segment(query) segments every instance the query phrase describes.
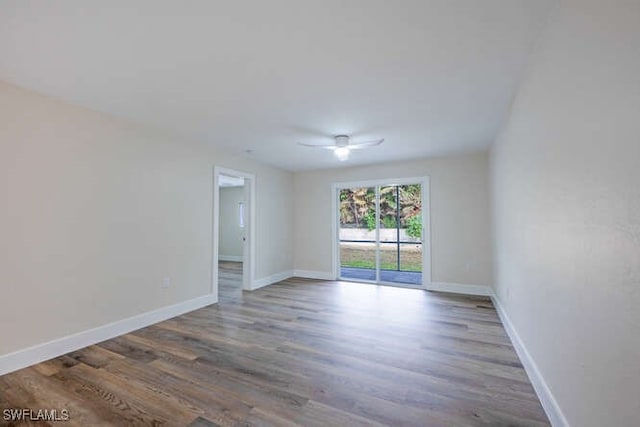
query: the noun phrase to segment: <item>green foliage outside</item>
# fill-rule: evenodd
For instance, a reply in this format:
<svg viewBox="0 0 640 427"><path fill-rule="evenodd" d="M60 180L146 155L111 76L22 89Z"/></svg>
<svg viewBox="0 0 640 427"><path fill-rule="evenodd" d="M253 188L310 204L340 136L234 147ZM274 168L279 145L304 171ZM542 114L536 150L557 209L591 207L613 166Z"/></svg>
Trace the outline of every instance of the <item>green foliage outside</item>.
<svg viewBox="0 0 640 427"><path fill-rule="evenodd" d="M364 217L364 221L368 230L369 231L373 231L376 227L375 212L369 211Z"/></svg>
<svg viewBox="0 0 640 427"><path fill-rule="evenodd" d="M384 228L396 228L397 224L396 217L394 216L389 215L382 218L382 221Z"/></svg>
<svg viewBox="0 0 640 427"><path fill-rule="evenodd" d="M417 215L408 219L407 224L407 233L410 237L417 238L421 238L422 234L422 215Z"/></svg>
<svg viewBox="0 0 640 427"><path fill-rule="evenodd" d="M380 188L380 221L375 218L375 187L352 188L340 190L340 226L348 228L365 228L370 231L374 230L378 224L384 228L396 228L398 221L401 229L406 229L409 236L416 238L422 238L422 229L421 216L422 210L421 187L418 183L413 185L387 186Z"/></svg>

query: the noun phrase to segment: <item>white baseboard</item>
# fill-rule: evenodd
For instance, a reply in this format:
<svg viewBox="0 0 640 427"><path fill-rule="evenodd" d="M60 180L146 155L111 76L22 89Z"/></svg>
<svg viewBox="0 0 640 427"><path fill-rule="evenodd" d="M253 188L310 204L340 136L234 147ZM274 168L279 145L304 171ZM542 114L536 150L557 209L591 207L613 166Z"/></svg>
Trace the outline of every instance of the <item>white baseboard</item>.
<svg viewBox="0 0 640 427"><path fill-rule="evenodd" d="M244 262L243 261L243 256L227 255L218 255L218 260L221 261Z"/></svg>
<svg viewBox="0 0 640 427"><path fill-rule="evenodd" d="M293 273L294 276L303 278L323 280L336 280L333 274L329 272L314 271L304 270L294 270Z"/></svg>
<svg viewBox="0 0 640 427"><path fill-rule="evenodd" d="M492 291L491 298L504 327L518 355L542 405L553 427L569 427L569 424L561 409L536 364L502 306L496 295Z"/></svg>
<svg viewBox="0 0 640 427"><path fill-rule="evenodd" d="M444 282L432 282L426 285L426 289L430 291L434 291L454 293L467 295L484 296L491 296L493 293L490 286L482 285L463 284Z"/></svg>
<svg viewBox="0 0 640 427"><path fill-rule="evenodd" d="M51 341L1 356L0 357L0 376L68 353L130 332L200 308L217 302L217 295L210 294L144 313L81 332L70 335Z"/></svg>
<svg viewBox="0 0 640 427"><path fill-rule="evenodd" d="M289 278L293 276L293 270L288 270L278 273L262 278L254 280L251 286L251 290L255 290Z"/></svg>

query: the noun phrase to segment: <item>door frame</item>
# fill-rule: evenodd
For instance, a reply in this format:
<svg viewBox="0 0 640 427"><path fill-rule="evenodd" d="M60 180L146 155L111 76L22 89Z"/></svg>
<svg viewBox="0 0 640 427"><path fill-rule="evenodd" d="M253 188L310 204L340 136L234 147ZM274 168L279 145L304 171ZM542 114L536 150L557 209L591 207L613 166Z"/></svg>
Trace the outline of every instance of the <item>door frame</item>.
<svg viewBox="0 0 640 427"><path fill-rule="evenodd" d="M250 173L231 169L219 166L214 166L213 171L213 209L212 232L212 246L213 244L212 264L211 293L218 296L218 268L219 246L220 191L219 190L219 175L225 175L235 177L244 178L245 194L246 198L245 203L245 232L246 240L243 246L243 290L251 290L255 274L255 267L256 197L255 175Z"/></svg>
<svg viewBox="0 0 640 427"><path fill-rule="evenodd" d="M389 185L398 185L421 184L421 194L423 202L422 217L422 222L423 226L422 233L423 237L422 246L422 263L423 267L422 276L422 288L427 289L431 283L431 238L430 213L431 209L430 194L430 181L429 176L424 176L420 177L400 178L390 178L358 181L340 182L336 182L332 183L332 201L331 205L332 231L332 272L335 280L340 280L339 249L339 226L340 222L338 206L339 190L346 188L361 187L375 187ZM371 283L405 287L410 286L401 283L383 282L376 280L375 282L369 281L362 281L362 283ZM379 212L379 198L376 196L376 212ZM379 251L376 249L376 264L379 265ZM379 227L376 227L376 240L379 241Z"/></svg>

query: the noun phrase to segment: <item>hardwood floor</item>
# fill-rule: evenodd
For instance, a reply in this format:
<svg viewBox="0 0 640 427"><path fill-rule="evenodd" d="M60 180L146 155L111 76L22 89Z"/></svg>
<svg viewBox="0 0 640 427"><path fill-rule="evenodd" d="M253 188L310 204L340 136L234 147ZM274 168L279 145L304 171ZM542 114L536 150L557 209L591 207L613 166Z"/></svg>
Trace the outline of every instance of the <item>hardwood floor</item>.
<svg viewBox="0 0 640 427"><path fill-rule="evenodd" d="M294 278L253 292L245 292L228 300L40 364L0 377L0 408L68 409L71 421L60 425L266 426L354 426L377 425L410 426L530 426L549 425L546 417L489 299L430 293L424 291L339 282L327 282Z"/></svg>
<svg viewBox="0 0 640 427"><path fill-rule="evenodd" d="M242 281L243 267L243 262L219 261L218 265L219 291L219 302L223 303L241 299L243 294L242 289L243 285Z"/></svg>

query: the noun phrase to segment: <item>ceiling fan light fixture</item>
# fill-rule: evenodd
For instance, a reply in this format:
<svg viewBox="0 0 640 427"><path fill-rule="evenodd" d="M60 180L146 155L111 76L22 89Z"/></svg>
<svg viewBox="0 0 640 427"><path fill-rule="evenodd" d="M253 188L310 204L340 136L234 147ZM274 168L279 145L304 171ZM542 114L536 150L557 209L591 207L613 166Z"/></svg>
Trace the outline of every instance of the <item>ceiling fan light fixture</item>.
<svg viewBox="0 0 640 427"><path fill-rule="evenodd" d="M341 161L345 161L348 159L350 151L348 147L344 146L340 147L338 147L334 149L334 155Z"/></svg>
<svg viewBox="0 0 640 427"><path fill-rule="evenodd" d="M337 135L334 137L335 141L335 145L338 147L346 147L349 143L349 136L347 135Z"/></svg>
<svg viewBox="0 0 640 427"><path fill-rule="evenodd" d="M309 147L320 148L330 150L332 150L334 154L339 161L346 161L348 158L351 150L378 146L384 142L384 139L351 143L348 135L337 135L333 137L335 143L331 144L311 144L298 142L298 145Z"/></svg>

